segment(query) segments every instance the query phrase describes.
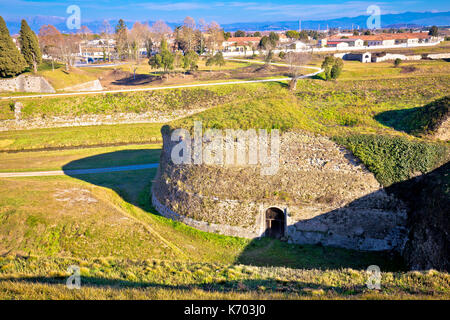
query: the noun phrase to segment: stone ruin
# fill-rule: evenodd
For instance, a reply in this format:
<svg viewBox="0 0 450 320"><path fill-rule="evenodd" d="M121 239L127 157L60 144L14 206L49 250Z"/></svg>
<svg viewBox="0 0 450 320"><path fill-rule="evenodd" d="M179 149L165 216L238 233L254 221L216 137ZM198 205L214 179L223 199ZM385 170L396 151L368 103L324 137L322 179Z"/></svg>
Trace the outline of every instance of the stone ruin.
<svg viewBox="0 0 450 320"><path fill-rule="evenodd" d="M273 237L296 244L319 244L357 250L378 251L391 250L402 251L407 238L407 215L406 206L392 195L388 195L373 175L352 153L325 137L303 132L286 132L280 135L280 148L279 169L275 175L260 175L260 165L188 164L174 164L171 158L172 149L179 143L171 140L171 129L163 128L163 146L158 173L152 188L152 203L160 214L204 231L247 238ZM203 143L207 145L211 142L205 138Z"/></svg>

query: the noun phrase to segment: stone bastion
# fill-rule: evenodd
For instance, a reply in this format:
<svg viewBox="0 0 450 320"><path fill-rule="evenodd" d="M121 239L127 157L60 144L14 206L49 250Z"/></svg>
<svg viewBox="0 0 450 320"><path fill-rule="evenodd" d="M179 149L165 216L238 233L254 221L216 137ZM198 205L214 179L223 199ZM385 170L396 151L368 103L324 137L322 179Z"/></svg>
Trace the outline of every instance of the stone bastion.
<svg viewBox="0 0 450 320"><path fill-rule="evenodd" d="M375 251L390 250L402 251L407 238L406 219L406 206L392 195L388 195L375 178L353 154L326 137L304 132L285 132L279 135L279 148L278 169L275 174L261 175L261 164L223 164L221 160L216 163L200 164L174 163L171 156L174 149L180 142L171 140L173 130L166 126L162 129L163 145L158 173L152 186L152 203L156 210L162 215L204 231L247 238L272 237L298 244L319 244L350 249ZM219 137L226 146L230 147L230 143L243 143L244 149L237 149L235 156L251 147L249 141ZM213 139L203 136L202 141L204 151ZM189 156L194 157L194 150Z"/></svg>

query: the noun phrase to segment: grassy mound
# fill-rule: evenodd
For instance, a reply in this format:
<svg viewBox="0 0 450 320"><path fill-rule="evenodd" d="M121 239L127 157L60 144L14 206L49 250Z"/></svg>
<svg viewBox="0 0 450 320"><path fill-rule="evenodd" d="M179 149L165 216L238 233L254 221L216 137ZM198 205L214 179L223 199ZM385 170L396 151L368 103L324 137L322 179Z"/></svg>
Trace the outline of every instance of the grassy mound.
<svg viewBox="0 0 450 320"><path fill-rule="evenodd" d="M216 108L185 118L175 121L169 125L173 128L183 128L189 130L193 128L194 121L201 121L204 128L221 129L278 129L282 131L286 131L292 129L301 128L305 123L306 118L301 113L293 97L290 97L285 94L282 98L261 98L249 100L239 104L233 103L222 107Z"/></svg>

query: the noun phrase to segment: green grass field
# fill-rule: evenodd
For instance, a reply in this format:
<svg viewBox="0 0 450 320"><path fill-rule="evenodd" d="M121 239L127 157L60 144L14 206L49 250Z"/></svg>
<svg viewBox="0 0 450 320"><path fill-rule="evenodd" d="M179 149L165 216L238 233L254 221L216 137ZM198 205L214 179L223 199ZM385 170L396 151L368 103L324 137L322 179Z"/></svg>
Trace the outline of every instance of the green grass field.
<svg viewBox="0 0 450 320"><path fill-rule="evenodd" d="M271 239L251 240L206 233L160 216L151 205L150 188L157 169L136 171L51 177L0 178L0 299L450 299L450 277L448 273L435 271L414 272L406 270L400 258L383 253L363 252L318 246L294 245ZM404 180L417 170L428 172L448 157L448 142L439 142L408 128L423 126L422 121L410 116L405 122L409 127L398 126L404 116L402 110L419 109L448 95L450 79L444 61L423 63L412 73L403 73L387 63L373 66L365 71L363 64L346 63L341 80L327 82L317 79L300 81L296 92L289 92L284 83L232 86L173 92L166 91L153 95L139 94L31 100L25 106L27 116L73 115L89 113L102 114L127 110L142 112L153 108L162 111L185 107L186 103L200 105L195 99L210 103L209 110L171 123L172 127L190 127L195 119L202 120L204 127L223 128L262 128L288 130L303 130L329 136L348 147L368 165L380 181L386 177L393 178L385 184ZM117 125L24 130L0 132L0 172L97 168L158 162L161 146L161 124L124 124ZM380 266L382 273L381 290L368 290L366 268L374 264ZM81 267L82 285L81 290L68 290L65 285L70 264ZM0 120L10 118L12 112L7 102L0 104ZM389 121L379 115L392 112ZM150 106L145 105L150 101L160 101ZM399 169L399 163L406 165Z"/></svg>

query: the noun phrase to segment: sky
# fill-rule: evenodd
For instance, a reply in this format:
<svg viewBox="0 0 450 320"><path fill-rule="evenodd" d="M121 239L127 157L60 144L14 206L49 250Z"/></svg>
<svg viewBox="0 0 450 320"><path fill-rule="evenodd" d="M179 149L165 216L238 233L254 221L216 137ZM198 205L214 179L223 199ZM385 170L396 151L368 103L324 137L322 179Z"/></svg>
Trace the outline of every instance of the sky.
<svg viewBox="0 0 450 320"><path fill-rule="evenodd" d="M132 0L86 0L72 1L50 0L0 0L0 15L7 19L18 19L36 16L52 16L67 17L71 14L66 13L68 6L77 4L80 8L82 21L90 21L108 19L121 19L136 21L153 21L161 19L170 22L178 22L183 20L185 16L190 16L197 20L202 18L208 21L215 21L219 23L252 22L299 20L320 20L344 17L353 17L366 14L367 8L371 5L379 5L382 14L395 13L410 11L417 12L437 12L450 11L450 1L444 0L362 1L312 0L301 1L297 0L236 0L232 1L222 0L195 0L191 1L165 0L154 1Z"/></svg>

